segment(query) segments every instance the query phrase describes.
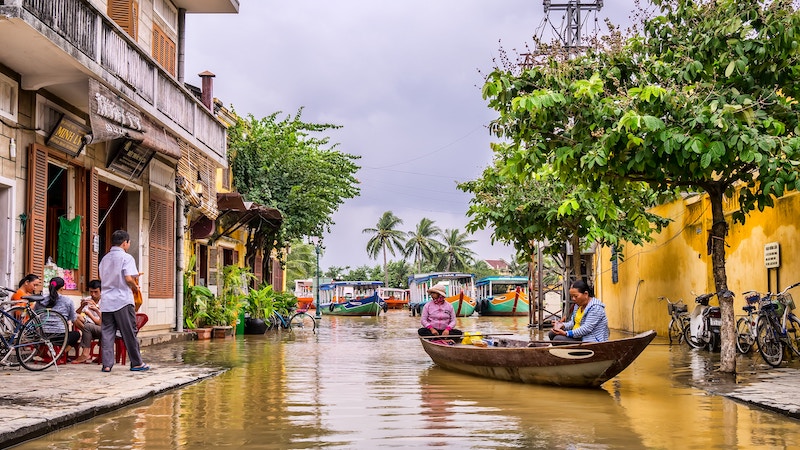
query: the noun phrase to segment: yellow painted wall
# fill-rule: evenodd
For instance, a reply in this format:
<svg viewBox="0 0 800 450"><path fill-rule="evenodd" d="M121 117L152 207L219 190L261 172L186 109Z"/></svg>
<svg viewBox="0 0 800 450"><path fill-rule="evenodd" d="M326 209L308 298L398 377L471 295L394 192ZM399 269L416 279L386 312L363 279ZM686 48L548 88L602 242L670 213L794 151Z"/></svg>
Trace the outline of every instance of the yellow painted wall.
<svg viewBox="0 0 800 450"><path fill-rule="evenodd" d="M707 253L708 230L711 224L710 205L706 194L676 201L657 207L652 211L674 221L656 237L654 242L643 246L625 245L624 260L618 263L618 283L613 283L609 248L603 248L598 251L595 263L597 267L596 294L605 303L610 328L637 332L653 328L662 336L666 336L669 319L666 303L658 298L663 295L674 301L682 298L691 311L695 304L693 292L699 294L714 290L710 257ZM775 241L780 244L781 267L770 271L771 290L775 291L800 280L800 259L791 257L800 251L800 236L797 229L797 223L800 216L800 194L795 193L776 201L775 207L764 211L751 213L744 225L733 224L730 214L736 206L734 201L726 205L727 220L730 227L726 243L726 265L729 289L735 293L734 305L736 314L740 314L745 303L742 292L751 290L768 291L768 272L764 264L764 245ZM800 288L794 294L800 296Z"/></svg>

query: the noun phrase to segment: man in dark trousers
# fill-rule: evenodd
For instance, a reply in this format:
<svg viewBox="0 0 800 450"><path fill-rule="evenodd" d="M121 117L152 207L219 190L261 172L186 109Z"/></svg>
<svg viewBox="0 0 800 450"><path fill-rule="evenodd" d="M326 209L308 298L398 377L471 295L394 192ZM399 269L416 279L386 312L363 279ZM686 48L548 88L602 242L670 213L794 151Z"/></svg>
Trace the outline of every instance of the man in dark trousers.
<svg viewBox="0 0 800 450"><path fill-rule="evenodd" d="M130 246L130 236L125 230L118 230L113 232L111 240L112 247L99 263L99 271L102 287L102 300L100 307L102 314L101 344L102 354L102 372L110 372L115 362L114 347L114 342L118 329L126 347L131 366L130 371L144 371L149 370L150 366L142 362L136 331L136 323L134 305L134 294L139 292L137 278L139 274L134 258L127 253Z"/></svg>

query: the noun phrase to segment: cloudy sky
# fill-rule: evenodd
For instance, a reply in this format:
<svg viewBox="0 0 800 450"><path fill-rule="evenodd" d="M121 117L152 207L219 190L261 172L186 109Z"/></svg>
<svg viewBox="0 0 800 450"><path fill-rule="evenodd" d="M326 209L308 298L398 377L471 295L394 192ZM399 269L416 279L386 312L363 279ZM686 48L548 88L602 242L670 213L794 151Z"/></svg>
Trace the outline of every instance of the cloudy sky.
<svg viewBox="0 0 800 450"><path fill-rule="evenodd" d="M329 138L344 152L359 155L361 196L347 201L334 216L335 226L325 238L325 250L320 267L374 265L383 259L370 260L364 251L369 236L361 230L375 226L384 211L391 211L403 221L400 230L409 231L425 216L442 229L465 229L469 195L456 189L456 183L477 178L491 160L489 122L496 116L479 94L484 76L492 70L502 47L512 54L525 51L534 36L552 37L541 0L403 0L392 2L362 0L241 0L238 15L187 15L186 82L200 86L199 72L208 70L215 74L214 96L240 113L263 117L278 111L294 115L302 106L304 122L340 124L343 128L329 131ZM491 243L491 230L474 234L472 248L481 259L511 259L513 248ZM604 18L609 17L616 23L626 23L634 5L633 0L606 0L597 17L601 31ZM550 11L550 22L561 29L563 11Z"/></svg>

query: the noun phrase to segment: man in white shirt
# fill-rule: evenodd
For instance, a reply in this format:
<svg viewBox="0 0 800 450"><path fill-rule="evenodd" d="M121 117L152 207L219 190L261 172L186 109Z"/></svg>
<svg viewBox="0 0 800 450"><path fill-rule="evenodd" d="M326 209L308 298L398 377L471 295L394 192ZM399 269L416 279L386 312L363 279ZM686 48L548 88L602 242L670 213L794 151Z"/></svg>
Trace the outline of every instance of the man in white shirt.
<svg viewBox="0 0 800 450"><path fill-rule="evenodd" d="M142 362L136 331L136 323L134 305L134 293L140 291L136 279L139 274L134 258L127 253L130 246L130 236L125 230L118 230L113 232L111 240L112 247L99 263L99 273L101 281L103 300L100 307L102 313L101 340L102 372L110 372L115 362L114 341L118 330L126 346L131 366L130 371L144 371L149 370L150 366Z"/></svg>

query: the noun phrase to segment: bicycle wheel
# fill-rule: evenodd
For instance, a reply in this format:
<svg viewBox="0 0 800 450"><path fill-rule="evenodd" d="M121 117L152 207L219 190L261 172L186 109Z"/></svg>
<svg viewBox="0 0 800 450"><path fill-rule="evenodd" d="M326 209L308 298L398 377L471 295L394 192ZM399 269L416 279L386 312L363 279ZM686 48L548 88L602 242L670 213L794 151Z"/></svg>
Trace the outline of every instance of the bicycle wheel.
<svg viewBox="0 0 800 450"><path fill-rule="evenodd" d="M684 338L688 345L692 348L697 349L702 348L706 345L705 341L696 338L692 336L691 324L687 324L683 330L684 334Z"/></svg>
<svg viewBox="0 0 800 450"><path fill-rule="evenodd" d="M314 317L309 314L305 312L298 312L293 315L290 320L290 329L293 331L311 332L314 333L316 329L316 321Z"/></svg>
<svg viewBox="0 0 800 450"><path fill-rule="evenodd" d="M759 350L765 362L771 366L776 367L780 365L783 359L783 344L777 329L773 325L772 320L766 316L761 316L758 320L756 329L757 331L757 342Z"/></svg>
<svg viewBox="0 0 800 450"><path fill-rule="evenodd" d="M796 354L794 355L800 356L800 320L793 314L789 314L786 325L787 329L787 339L789 344L789 348Z"/></svg>
<svg viewBox="0 0 800 450"><path fill-rule="evenodd" d="M15 350L13 346L18 331L27 320L27 309L23 307L13 307L5 311L8 315L0 315L0 334L4 338L0 340L0 360L5 359L5 364L11 366L18 366L18 361ZM7 353L11 354L6 358Z"/></svg>
<svg viewBox="0 0 800 450"><path fill-rule="evenodd" d="M668 336L670 345L675 341L679 341L681 335L682 337L683 330L679 328L681 327L674 317L670 321L668 327Z"/></svg>
<svg viewBox="0 0 800 450"><path fill-rule="evenodd" d="M50 310L36 311L37 316L26 322L17 338L16 345L17 357L21 365L28 370L35 371L43 370L54 364L61 356L66 349L68 324L66 318L58 312Z"/></svg>
<svg viewBox="0 0 800 450"><path fill-rule="evenodd" d="M754 341L753 325L749 317L742 317L737 321L736 328L737 332L736 347L738 352L742 354L748 354L752 349Z"/></svg>
<svg viewBox="0 0 800 450"><path fill-rule="evenodd" d="M278 317L276 313L274 313L265 321L267 322L268 330L270 330L279 329L282 322L280 318Z"/></svg>

